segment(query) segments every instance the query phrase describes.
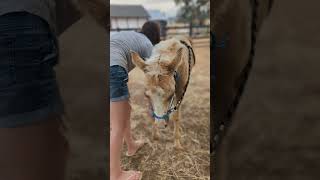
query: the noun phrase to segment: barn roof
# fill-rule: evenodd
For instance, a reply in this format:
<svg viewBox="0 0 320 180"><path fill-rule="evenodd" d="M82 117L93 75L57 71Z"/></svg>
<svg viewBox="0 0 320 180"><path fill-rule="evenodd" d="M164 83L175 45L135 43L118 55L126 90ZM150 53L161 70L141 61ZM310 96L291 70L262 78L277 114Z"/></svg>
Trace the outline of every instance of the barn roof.
<svg viewBox="0 0 320 180"><path fill-rule="evenodd" d="M145 8L141 5L110 5L110 16L113 17L149 17L149 15Z"/></svg>

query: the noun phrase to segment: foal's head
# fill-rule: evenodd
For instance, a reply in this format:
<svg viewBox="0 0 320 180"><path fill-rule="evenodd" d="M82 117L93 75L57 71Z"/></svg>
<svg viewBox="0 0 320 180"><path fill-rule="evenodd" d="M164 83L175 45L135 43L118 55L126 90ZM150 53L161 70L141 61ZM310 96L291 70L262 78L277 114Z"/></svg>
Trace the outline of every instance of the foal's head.
<svg viewBox="0 0 320 180"><path fill-rule="evenodd" d="M174 103L174 99L176 88L175 74L177 69L178 68L182 58L182 53L183 49L181 44L176 40L167 40L167 42L160 42L155 48L150 58L145 61L135 52L131 52L132 60L135 65L144 72L145 76L145 95L148 99L151 106L152 114L156 124L161 128L166 127L168 122L170 113L168 112Z"/></svg>

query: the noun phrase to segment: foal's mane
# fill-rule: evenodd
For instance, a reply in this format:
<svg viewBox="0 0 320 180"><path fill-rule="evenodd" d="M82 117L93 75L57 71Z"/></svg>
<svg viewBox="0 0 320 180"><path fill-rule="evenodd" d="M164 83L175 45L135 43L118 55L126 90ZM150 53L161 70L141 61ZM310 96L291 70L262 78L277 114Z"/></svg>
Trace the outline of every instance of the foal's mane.
<svg viewBox="0 0 320 180"><path fill-rule="evenodd" d="M166 67L171 61L169 61L166 59L160 58L163 57L161 54L156 54L158 55L154 55L153 58L150 58L146 60L146 62L149 66L148 72L147 74L151 76L155 76L159 77L160 76L164 76L169 75L169 73Z"/></svg>

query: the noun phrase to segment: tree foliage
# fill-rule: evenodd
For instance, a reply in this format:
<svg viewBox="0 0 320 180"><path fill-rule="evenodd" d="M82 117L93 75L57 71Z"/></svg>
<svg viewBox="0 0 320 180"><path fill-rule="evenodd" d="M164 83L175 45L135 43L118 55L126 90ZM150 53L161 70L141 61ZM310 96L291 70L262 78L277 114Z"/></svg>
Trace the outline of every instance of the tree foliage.
<svg viewBox="0 0 320 180"><path fill-rule="evenodd" d="M210 0L174 0L175 4L181 6L181 7L178 12L177 17L178 17L178 21L182 22L187 23L198 25L203 25L206 19L208 19L210 16Z"/></svg>

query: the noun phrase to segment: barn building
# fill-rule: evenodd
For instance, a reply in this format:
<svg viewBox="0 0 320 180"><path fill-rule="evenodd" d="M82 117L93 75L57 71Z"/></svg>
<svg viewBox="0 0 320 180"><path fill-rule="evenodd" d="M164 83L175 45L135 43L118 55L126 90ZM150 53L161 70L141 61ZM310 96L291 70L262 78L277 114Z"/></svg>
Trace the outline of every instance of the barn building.
<svg viewBox="0 0 320 180"><path fill-rule="evenodd" d="M111 29L115 30L118 29L137 28L141 28L144 23L149 20L150 16L149 14L146 10L142 5L111 5L110 8L110 13Z"/></svg>

